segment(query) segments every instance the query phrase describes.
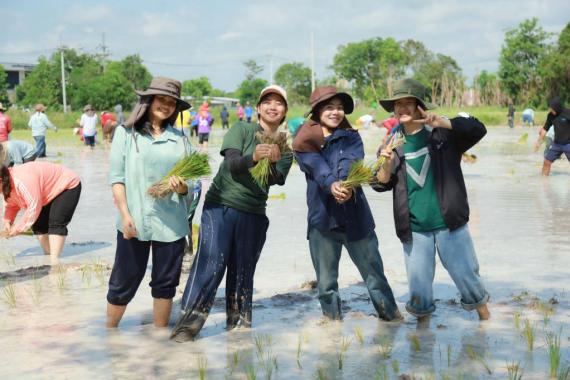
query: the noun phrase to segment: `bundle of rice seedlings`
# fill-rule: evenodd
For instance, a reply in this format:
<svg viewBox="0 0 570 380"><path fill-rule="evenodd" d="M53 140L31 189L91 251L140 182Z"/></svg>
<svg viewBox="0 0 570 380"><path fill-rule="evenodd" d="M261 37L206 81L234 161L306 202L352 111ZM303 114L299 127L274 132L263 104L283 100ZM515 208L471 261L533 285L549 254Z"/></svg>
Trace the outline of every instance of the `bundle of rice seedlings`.
<svg viewBox="0 0 570 380"><path fill-rule="evenodd" d="M282 132L275 134L271 134L259 132L255 134L258 141L263 144L274 144L278 145L282 156L288 154L292 154L292 149L288 146L286 133ZM267 187L268 181L272 171L271 163L269 158L262 158L254 167L250 169L250 173L257 184L263 188Z"/></svg>
<svg viewBox="0 0 570 380"><path fill-rule="evenodd" d="M363 160L358 160L353 163L350 168L348 174L347 179L341 182L344 187L349 187L354 188L366 184L370 183L373 177L373 172L370 166L365 165Z"/></svg>
<svg viewBox="0 0 570 380"><path fill-rule="evenodd" d="M403 145L406 141L405 137L402 132L397 132L395 136L396 136L392 141L391 145L390 143L390 148L393 150ZM380 156L374 164L372 165L371 170L375 173L382 168L386 160L386 156Z"/></svg>
<svg viewBox="0 0 570 380"><path fill-rule="evenodd" d="M172 176L179 176L185 181L190 179L194 179L211 174L211 170L208 159L208 155L204 153L193 152L178 161L170 171L161 180L156 182L148 190L148 194L154 198L163 198L169 196L172 192L169 183L169 178Z"/></svg>

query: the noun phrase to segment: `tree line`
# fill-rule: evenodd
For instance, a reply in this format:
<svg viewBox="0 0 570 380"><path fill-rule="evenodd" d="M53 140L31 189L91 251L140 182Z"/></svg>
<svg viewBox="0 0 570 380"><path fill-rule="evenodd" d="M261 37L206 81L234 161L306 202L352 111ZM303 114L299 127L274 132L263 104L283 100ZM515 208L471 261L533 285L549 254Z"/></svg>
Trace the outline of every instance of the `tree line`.
<svg viewBox="0 0 570 380"><path fill-rule="evenodd" d="M427 87L432 102L444 106L463 106L467 101L465 94L471 89L470 101L478 105L504 105L510 102L536 107L543 106L548 97L555 95L570 101L570 22L557 37L545 31L535 18L522 21L517 27L506 31L499 59L499 67L496 73L483 71L475 75L470 89L461 68L454 57L431 51L420 41L410 39L398 41L391 37L384 38L378 37L339 46L330 67L334 73L333 77L320 79L317 84L335 84L348 89L364 104L375 104L379 98L391 96L394 82L405 76L412 76ZM61 110L62 100L60 53L64 55L67 97L72 108L76 110L89 103L97 109L109 109L118 103L128 108L136 99L133 89L145 89L151 81L151 75L139 55L126 56L122 61L109 61L97 54L80 53L66 47L48 58L41 57L36 67L16 89L16 104L29 106L39 102ZM264 68L252 59L244 62L246 76L234 91L227 92L213 87L208 77L204 76L183 81L182 94L200 98L207 96L227 96L239 98L243 102L255 102L257 95L268 82L258 76ZM287 90L291 103L307 103L311 90L311 70L302 63L292 62L281 65L274 74L274 82ZM6 74L0 65L0 102L7 103L6 88Z"/></svg>

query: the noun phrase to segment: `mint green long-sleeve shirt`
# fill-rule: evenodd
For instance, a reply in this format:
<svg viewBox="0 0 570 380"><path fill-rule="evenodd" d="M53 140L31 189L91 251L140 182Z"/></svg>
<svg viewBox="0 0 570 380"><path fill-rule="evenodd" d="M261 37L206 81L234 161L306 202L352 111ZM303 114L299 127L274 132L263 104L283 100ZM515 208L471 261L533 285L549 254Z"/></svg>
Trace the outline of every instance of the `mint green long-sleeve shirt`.
<svg viewBox="0 0 570 380"><path fill-rule="evenodd" d="M169 126L165 130L161 136L154 138L120 126L115 131L113 139L110 157L110 170L108 179L110 185L121 183L125 185L127 205L136 227L138 240L149 241L173 242L189 234L189 230L187 218L192 195L191 190L187 196L174 193L164 199L155 199L148 195L147 191L151 185L163 178L174 165L190 150L190 146L181 132ZM120 214L117 221L117 229L123 233Z"/></svg>

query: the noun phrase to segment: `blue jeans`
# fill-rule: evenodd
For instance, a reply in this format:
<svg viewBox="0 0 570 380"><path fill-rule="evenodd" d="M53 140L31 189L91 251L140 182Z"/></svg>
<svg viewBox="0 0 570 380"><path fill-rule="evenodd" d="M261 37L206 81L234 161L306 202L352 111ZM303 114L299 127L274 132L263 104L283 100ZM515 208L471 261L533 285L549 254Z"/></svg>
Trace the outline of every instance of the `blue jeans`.
<svg viewBox="0 0 570 380"><path fill-rule="evenodd" d="M426 232L412 232L412 242L403 244L407 275L409 284L410 300L405 307L408 312L418 317L428 315L435 311L432 286L435 273L435 253L436 249L443 265L450 275L461 295L461 303L464 309L472 310L487 303L489 299L489 295L486 291L479 274L479 267L471 237L467 225L453 231L442 229Z"/></svg>
<svg viewBox="0 0 570 380"><path fill-rule="evenodd" d="M181 303L182 314L179 319L175 328L174 335L179 329L190 328L194 336L198 333L205 321L214 302L217 289L222 280L227 267L226 282L226 308L228 328L235 327L238 323L246 327L251 326L252 312L252 300L254 272L262 249L264 245L269 221L265 215L242 212L232 208L215 203L207 202L203 207L198 249L185 288Z"/></svg>
<svg viewBox="0 0 570 380"><path fill-rule="evenodd" d="M357 267L367 287L373 305L381 319L391 320L399 317L398 309L391 289L383 272L383 266L378 247L378 242L375 232L371 231L367 237L358 241L347 241L346 234L338 232L322 231L312 227L309 232L309 244L312 261L317 275L319 298L323 314L332 319L342 319L341 302L338 290L338 270L342 247L345 246L353 262Z"/></svg>
<svg viewBox="0 0 570 380"><path fill-rule="evenodd" d="M33 137L36 142L36 151L37 157L45 157L46 155L46 149L45 136L33 136Z"/></svg>

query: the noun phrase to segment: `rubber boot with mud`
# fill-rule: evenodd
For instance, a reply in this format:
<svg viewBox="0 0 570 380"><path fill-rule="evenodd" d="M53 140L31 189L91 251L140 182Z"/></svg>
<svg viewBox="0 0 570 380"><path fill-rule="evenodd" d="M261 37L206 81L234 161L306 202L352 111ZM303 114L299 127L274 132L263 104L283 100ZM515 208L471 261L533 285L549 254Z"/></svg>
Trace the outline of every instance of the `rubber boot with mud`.
<svg viewBox="0 0 570 380"><path fill-rule="evenodd" d="M193 341L199 333L203 326L207 318L208 314L195 311L191 311L182 315L177 322L173 329L170 339L175 341L179 343L183 343L189 341Z"/></svg>

